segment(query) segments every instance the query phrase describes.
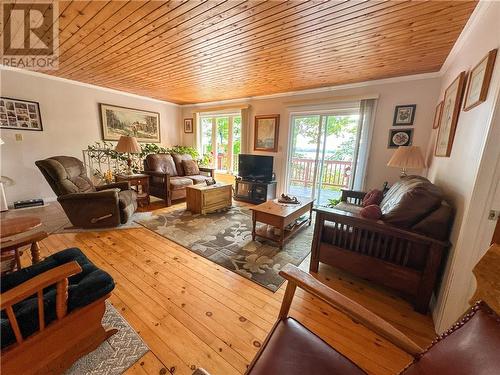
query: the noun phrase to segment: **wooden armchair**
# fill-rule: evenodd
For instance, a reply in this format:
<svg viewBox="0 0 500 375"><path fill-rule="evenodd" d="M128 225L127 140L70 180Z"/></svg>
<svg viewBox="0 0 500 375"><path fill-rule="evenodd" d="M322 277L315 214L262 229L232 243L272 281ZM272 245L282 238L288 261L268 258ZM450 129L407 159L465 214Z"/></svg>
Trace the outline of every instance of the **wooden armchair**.
<svg viewBox="0 0 500 375"><path fill-rule="evenodd" d="M1 362L2 372L6 374L61 374L82 356L94 350L106 339L115 333L115 329L105 330L100 323L105 311L105 302L114 286L112 279L107 273L98 269L77 249L67 249L50 257L39 263L3 277L2 282L1 307L2 321L2 343ZM83 301L80 295L91 288L92 296ZM69 293L69 284L73 289Z"/></svg>
<svg viewBox="0 0 500 375"><path fill-rule="evenodd" d="M355 302L326 286L308 274L289 264L284 267L280 273L288 282L277 321L254 359L246 371L247 375L260 375L277 374L298 375L308 374L323 375L336 374L349 375L353 374L362 375L367 373L288 315L294 294L297 286L341 311L386 339L402 350L414 357L414 361L402 370L400 374L411 375L453 375L491 374L498 373L500 364L500 317L483 302L476 303L452 328L440 336L425 350L387 322ZM500 291L497 290L493 299L497 301ZM496 256L500 262L500 252Z"/></svg>
<svg viewBox="0 0 500 375"><path fill-rule="evenodd" d="M319 263L323 262L342 269L358 276L404 293L412 299L416 311L426 313L444 259L450 245L448 241L449 232L453 218L453 209L443 201L440 189L428 180L418 176L408 176L394 184L386 193L380 205L382 216L378 221L361 216L362 204L365 193L359 191L343 190L340 203L332 209L324 208L316 209L315 233L311 251L310 272L318 272Z"/></svg>

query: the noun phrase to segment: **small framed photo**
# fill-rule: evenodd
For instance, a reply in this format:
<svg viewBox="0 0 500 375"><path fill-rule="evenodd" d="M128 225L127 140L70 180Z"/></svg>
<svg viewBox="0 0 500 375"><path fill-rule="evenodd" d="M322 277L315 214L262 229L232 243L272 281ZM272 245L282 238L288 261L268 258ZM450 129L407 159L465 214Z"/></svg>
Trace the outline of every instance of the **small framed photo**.
<svg viewBox="0 0 500 375"><path fill-rule="evenodd" d="M440 102L436 107L434 119L432 128L435 129L439 128L440 124L442 111L443 107L443 102L445 101L440 101Z"/></svg>
<svg viewBox="0 0 500 375"><path fill-rule="evenodd" d="M193 133L194 129L193 128L193 118L187 118L185 119L184 120L184 133Z"/></svg>
<svg viewBox="0 0 500 375"><path fill-rule="evenodd" d="M412 145L413 129L389 129L389 137L388 148L397 148L400 146L408 146Z"/></svg>
<svg viewBox="0 0 500 375"><path fill-rule="evenodd" d="M254 150L261 151L276 152L278 148L279 120L280 115L263 115L255 116L254 143Z"/></svg>
<svg viewBox="0 0 500 375"><path fill-rule="evenodd" d="M394 116L393 122L393 126L408 126L413 125L415 116L416 108L416 103L411 105L400 105L396 106Z"/></svg>
<svg viewBox="0 0 500 375"><path fill-rule="evenodd" d="M470 72L464 101L464 111L468 111L486 100L489 88L497 52L497 48L489 52Z"/></svg>
<svg viewBox="0 0 500 375"><path fill-rule="evenodd" d="M43 131L39 103L35 102L10 98L4 97L0 97L0 128L5 129L25 130L38 131Z"/></svg>

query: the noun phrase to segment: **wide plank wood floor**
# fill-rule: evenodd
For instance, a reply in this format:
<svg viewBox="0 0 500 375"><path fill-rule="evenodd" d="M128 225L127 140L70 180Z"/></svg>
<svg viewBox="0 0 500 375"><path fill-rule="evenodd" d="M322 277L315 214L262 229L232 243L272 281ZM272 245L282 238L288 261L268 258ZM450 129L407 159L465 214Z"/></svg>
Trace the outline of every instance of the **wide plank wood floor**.
<svg viewBox="0 0 500 375"><path fill-rule="evenodd" d="M275 321L283 294L285 285L273 293L250 281L205 259L174 243L146 229L136 228L95 232L53 234L41 243L42 255L45 256L69 247L79 247L98 266L110 273L116 282L110 301L142 337L151 350L126 373L128 374L190 374L199 366L214 374L240 374L244 372ZM291 314L341 352L371 374L395 374L410 361L410 357L348 317L299 290L292 306ZM321 265L317 278L383 317L423 346L428 345L434 336L434 329L431 318L414 312L410 304L395 294L359 279L354 278L327 265ZM308 258L300 265L303 270L308 270ZM183 203L166 210L185 207ZM22 261L30 262L26 253Z"/></svg>

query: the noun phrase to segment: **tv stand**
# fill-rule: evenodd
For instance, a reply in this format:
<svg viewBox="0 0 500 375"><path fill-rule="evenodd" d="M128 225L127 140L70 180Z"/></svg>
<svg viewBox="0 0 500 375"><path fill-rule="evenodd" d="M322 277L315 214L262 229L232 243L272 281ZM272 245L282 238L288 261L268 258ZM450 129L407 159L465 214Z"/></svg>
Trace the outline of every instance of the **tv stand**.
<svg viewBox="0 0 500 375"><path fill-rule="evenodd" d="M272 199L276 199L276 187L277 185L276 181L260 181L244 180L240 178L236 178L236 185L235 190L234 199L239 201L243 201L256 204L260 204Z"/></svg>

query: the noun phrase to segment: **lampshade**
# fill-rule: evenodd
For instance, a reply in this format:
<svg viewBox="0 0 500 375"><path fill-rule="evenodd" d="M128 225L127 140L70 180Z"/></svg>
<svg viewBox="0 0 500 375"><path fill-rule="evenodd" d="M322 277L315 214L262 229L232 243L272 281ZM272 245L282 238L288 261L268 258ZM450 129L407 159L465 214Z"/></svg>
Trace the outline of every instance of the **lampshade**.
<svg viewBox="0 0 500 375"><path fill-rule="evenodd" d="M122 153L140 153L141 149L135 137L129 136L121 136L115 148L116 151Z"/></svg>
<svg viewBox="0 0 500 375"><path fill-rule="evenodd" d="M405 169L422 169L426 167L425 161L422 153L419 146L400 146L394 153L387 165L391 167L395 167Z"/></svg>

